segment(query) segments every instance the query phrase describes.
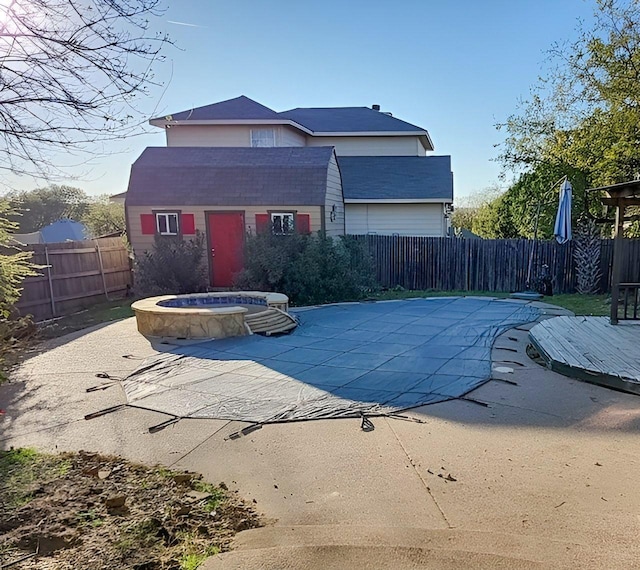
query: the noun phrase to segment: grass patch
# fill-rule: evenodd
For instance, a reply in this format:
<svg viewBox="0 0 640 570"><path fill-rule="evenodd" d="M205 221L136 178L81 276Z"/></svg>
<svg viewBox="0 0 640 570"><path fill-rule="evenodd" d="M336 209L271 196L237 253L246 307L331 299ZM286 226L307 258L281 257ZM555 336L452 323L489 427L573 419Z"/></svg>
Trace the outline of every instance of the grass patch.
<svg viewBox="0 0 640 570"><path fill-rule="evenodd" d="M560 306L572 311L577 315L600 316L608 316L611 310L610 299L610 295L586 295L575 293L577 294L562 294L551 297L545 297L543 301Z"/></svg>
<svg viewBox="0 0 640 570"><path fill-rule="evenodd" d="M225 496L224 490L217 486L205 482L201 480L196 480L192 482L192 488L197 491L207 493L211 495L205 502L204 507L205 512L211 513L219 507Z"/></svg>
<svg viewBox="0 0 640 570"><path fill-rule="evenodd" d="M63 317L57 320L41 325L39 329L38 337L42 339L56 338L60 336L102 323L110 322L130 317L134 315L131 305L133 299L129 298L100 303L77 313Z"/></svg>
<svg viewBox="0 0 640 570"><path fill-rule="evenodd" d="M5 451L0 451L0 505L6 508L17 508L28 503L40 492L42 485L65 476L71 468L70 461L61 456L55 456L39 453L32 449L24 448Z"/></svg>
<svg viewBox="0 0 640 570"><path fill-rule="evenodd" d="M479 296L504 298L508 297L509 293L498 292L476 291L452 291L430 290L417 290L395 289L388 290L375 293L367 297L367 300L400 300L412 298L446 297L461 296Z"/></svg>
<svg viewBox="0 0 640 570"><path fill-rule="evenodd" d="M602 316L608 316L610 312L610 295L585 295L576 293L574 294L561 294L543 298L542 301L563 307L573 312L577 315ZM445 297L452 296L478 296L504 298L509 298L508 292L467 291L407 290L401 289L378 292L370 296L368 300L399 300L413 298Z"/></svg>

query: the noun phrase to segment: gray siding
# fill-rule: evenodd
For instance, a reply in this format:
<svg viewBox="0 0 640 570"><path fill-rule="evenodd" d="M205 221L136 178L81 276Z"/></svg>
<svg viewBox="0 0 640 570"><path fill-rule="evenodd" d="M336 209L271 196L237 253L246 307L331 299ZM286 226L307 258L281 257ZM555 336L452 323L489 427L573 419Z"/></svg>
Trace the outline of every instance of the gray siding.
<svg viewBox="0 0 640 570"><path fill-rule="evenodd" d="M325 226L327 235L332 236L344 235L345 231L345 221L344 204L342 188L342 182L339 169L334 155L330 161L328 169L327 180L327 187L325 207ZM335 219L331 221L331 212L335 204Z"/></svg>

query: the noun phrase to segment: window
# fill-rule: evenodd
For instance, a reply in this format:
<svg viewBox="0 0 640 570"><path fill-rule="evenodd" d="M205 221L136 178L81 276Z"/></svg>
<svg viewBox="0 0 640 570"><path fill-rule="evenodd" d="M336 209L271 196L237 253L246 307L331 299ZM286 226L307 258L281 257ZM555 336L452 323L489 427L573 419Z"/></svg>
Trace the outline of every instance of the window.
<svg viewBox="0 0 640 570"><path fill-rule="evenodd" d="M272 233L275 235L287 235L295 233L295 214L291 212L279 212L277 213L271 213L271 217Z"/></svg>
<svg viewBox="0 0 640 570"><path fill-rule="evenodd" d="M275 129L251 129L251 147L275 147Z"/></svg>
<svg viewBox="0 0 640 570"><path fill-rule="evenodd" d="M156 213L156 225L157 233L161 235L178 235L179 231L178 217L178 213Z"/></svg>

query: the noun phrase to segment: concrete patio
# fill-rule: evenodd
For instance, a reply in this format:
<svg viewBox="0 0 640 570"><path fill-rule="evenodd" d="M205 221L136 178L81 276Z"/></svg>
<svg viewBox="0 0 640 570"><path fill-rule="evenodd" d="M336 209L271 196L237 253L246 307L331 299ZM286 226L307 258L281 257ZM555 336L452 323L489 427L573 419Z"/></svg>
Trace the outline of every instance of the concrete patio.
<svg viewBox="0 0 640 570"><path fill-rule="evenodd" d="M200 471L212 482L224 481L263 512L267 526L238 535L236 550L207 561L202 568L397 568L634 568L640 558L640 496L635 492L640 464L640 401L637 397L563 377L534 363L526 355L529 324L507 331L496 340L492 353L494 379L468 394L475 401L453 400L412 409L407 415L423 423L373 417L374 431L363 432L357 418L270 425L235 439L228 438L249 424L237 421L189 418L151 435L147 429L168 417L155 411L126 408L86 422L85 414L126 402L119 384L87 394L86 389L103 381L94 376L98 371L123 378L154 352L129 319L71 335L47 346L47 350L27 360L16 372L11 383L0 386L0 446L33 446L47 451L88 450L120 455L135 461Z"/></svg>

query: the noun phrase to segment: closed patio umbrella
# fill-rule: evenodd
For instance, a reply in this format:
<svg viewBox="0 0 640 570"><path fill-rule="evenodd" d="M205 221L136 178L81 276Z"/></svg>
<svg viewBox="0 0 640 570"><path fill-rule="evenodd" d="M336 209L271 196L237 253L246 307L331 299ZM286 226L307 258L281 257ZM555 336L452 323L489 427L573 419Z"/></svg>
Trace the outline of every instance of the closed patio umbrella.
<svg viewBox="0 0 640 570"><path fill-rule="evenodd" d="M554 229L554 235L559 244L563 244L572 239L571 219L572 197L572 187L568 180L565 179L560 189L559 204Z"/></svg>

